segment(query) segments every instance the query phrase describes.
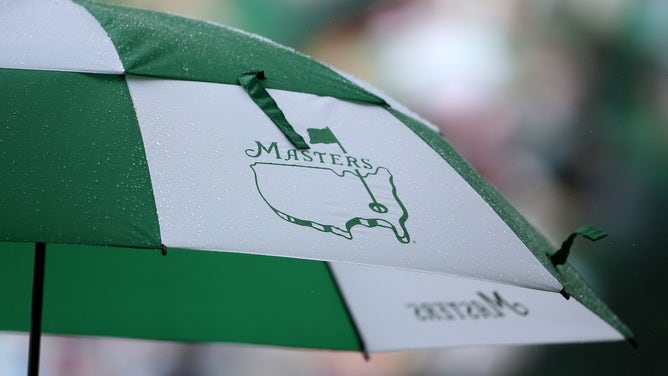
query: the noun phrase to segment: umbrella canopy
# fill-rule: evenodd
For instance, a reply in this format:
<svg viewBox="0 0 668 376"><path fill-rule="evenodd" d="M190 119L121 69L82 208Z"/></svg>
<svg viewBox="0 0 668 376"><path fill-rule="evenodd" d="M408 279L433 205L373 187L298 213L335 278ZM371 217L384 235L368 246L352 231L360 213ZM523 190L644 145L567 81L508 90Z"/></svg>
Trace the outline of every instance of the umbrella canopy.
<svg viewBox="0 0 668 376"><path fill-rule="evenodd" d="M457 345L542 343L631 339L630 330L597 298L568 263L550 258L556 249L464 161L432 126L369 87L294 51L254 35L219 25L158 13L85 1L10 1L0 3L0 210L4 217L0 225L0 330L28 331L34 243L46 243L43 328L47 333L112 336L187 341L236 342L344 350L385 351Z"/></svg>

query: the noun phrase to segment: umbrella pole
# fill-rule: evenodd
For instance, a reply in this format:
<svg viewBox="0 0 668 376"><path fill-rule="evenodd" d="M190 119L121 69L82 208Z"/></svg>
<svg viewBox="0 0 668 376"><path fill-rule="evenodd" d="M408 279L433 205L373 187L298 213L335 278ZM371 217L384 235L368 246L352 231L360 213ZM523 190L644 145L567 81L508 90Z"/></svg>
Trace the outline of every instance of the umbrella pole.
<svg viewBox="0 0 668 376"><path fill-rule="evenodd" d="M33 285L31 309L31 320L29 344L28 367L28 376L37 376L39 373L40 343L41 335L42 310L44 277L46 243L39 242L35 244L34 268L33 275Z"/></svg>

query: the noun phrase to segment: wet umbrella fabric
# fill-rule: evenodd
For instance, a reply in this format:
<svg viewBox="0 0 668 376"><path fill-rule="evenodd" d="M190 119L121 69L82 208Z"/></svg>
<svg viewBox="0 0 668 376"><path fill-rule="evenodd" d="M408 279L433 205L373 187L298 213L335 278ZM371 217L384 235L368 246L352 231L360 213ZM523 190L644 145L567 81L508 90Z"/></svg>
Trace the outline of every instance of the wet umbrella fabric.
<svg viewBox="0 0 668 376"><path fill-rule="evenodd" d="M0 293L6 303L0 311L0 330L28 331L34 243L47 243L44 289L43 331L56 334L95 335L187 341L234 342L358 351L385 351L459 345L590 341L632 338L627 327L596 297L567 262L557 266L549 259L555 250L499 194L461 159L435 129L393 102L316 61L264 39L223 26L157 13L85 1L9 1L1 4L0 19L0 209L5 218L0 227ZM559 292L576 297L566 301Z"/></svg>

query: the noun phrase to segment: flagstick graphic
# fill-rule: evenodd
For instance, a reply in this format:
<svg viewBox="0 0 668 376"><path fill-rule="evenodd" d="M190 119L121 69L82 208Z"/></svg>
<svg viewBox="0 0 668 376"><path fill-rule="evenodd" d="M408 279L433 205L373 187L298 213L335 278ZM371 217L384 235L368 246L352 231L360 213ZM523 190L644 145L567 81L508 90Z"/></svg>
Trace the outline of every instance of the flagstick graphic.
<svg viewBox="0 0 668 376"><path fill-rule="evenodd" d="M321 143L326 144L331 144L336 143L344 154L347 155L347 151L333 133L329 127L326 127L321 129L311 128L307 129L311 144ZM386 206L378 202L364 178L357 168L354 170L356 175L361 181L372 201L369 205L370 209L378 213L387 213L388 209Z"/></svg>

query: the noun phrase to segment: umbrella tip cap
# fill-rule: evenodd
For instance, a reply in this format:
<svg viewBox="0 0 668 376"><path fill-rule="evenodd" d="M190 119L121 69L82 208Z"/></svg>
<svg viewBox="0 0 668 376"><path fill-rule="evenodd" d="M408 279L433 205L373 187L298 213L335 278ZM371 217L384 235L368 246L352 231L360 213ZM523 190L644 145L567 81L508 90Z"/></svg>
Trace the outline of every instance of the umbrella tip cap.
<svg viewBox="0 0 668 376"><path fill-rule="evenodd" d="M628 338L627 340L634 349L638 349L638 345L639 346L635 338Z"/></svg>

